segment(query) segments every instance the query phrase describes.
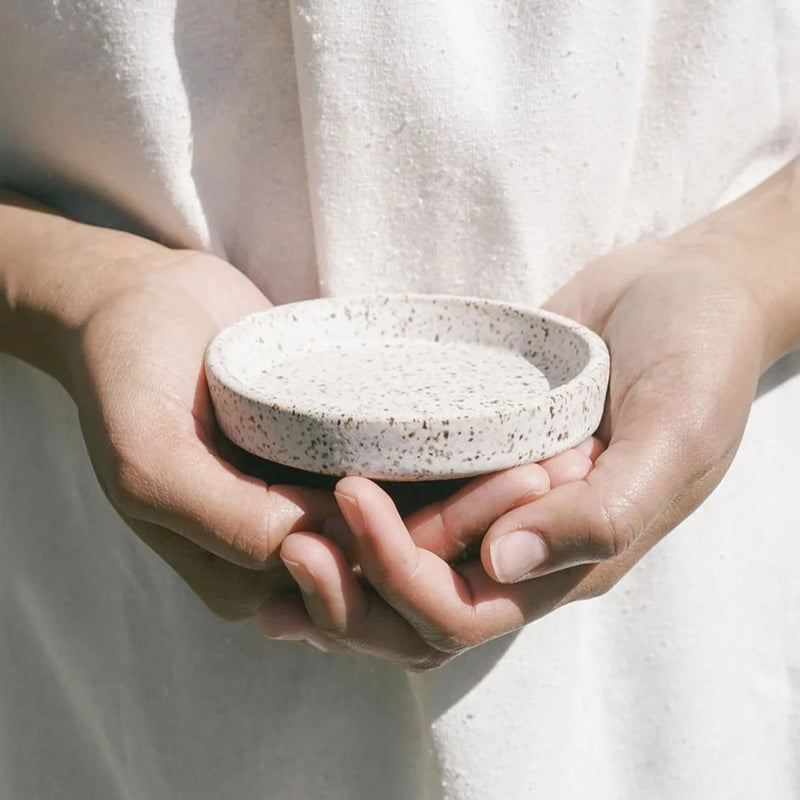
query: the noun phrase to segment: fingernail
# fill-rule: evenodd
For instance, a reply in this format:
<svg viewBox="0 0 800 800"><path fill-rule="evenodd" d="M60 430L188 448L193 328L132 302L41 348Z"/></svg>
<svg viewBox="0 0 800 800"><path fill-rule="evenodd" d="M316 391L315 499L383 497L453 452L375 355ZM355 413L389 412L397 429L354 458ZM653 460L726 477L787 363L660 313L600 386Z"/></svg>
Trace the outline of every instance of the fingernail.
<svg viewBox="0 0 800 800"><path fill-rule="evenodd" d="M348 516L347 520L350 524L349 526L352 532L357 535L360 533L363 525L360 509L356 498L335 490L334 493L340 504L340 508L348 508L352 511Z"/></svg>
<svg viewBox="0 0 800 800"><path fill-rule="evenodd" d="M533 532L525 530L517 530L504 535L491 543L490 548L490 558L496 575L499 581L505 583L512 583L521 579L541 566L547 560L547 549L545 543L539 535Z"/></svg>
<svg viewBox="0 0 800 800"><path fill-rule="evenodd" d="M342 491L335 490L334 493L336 497L342 500L347 504L357 509L358 505L356 500L353 496L340 492Z"/></svg>
<svg viewBox="0 0 800 800"><path fill-rule="evenodd" d="M304 594L313 594L316 590L316 585L313 577L309 570L303 565L297 562L290 561L284 558L283 563Z"/></svg>

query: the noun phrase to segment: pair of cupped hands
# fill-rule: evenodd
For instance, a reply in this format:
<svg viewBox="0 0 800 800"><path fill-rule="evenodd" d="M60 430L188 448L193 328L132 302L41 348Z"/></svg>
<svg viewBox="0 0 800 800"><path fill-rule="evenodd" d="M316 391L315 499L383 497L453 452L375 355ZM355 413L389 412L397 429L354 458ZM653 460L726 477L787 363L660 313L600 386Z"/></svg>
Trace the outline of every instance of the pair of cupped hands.
<svg viewBox="0 0 800 800"><path fill-rule="evenodd" d="M216 424L202 369L204 349L220 328L249 313L268 308L270 303L251 282L226 262L206 254L161 249L148 266L140 260L119 270L79 326L68 384L77 404L91 459L107 496L129 527L180 574L213 611L230 620L255 619L267 637L302 640L325 650L363 652L416 670L439 666L469 648L516 629L569 602L603 594L710 493L728 467L740 441L761 372L787 346L753 277L752 252L709 222L674 235L612 252L587 266L546 304L600 333L610 349L612 368L605 414L597 436L559 457L481 477L419 508L424 487L406 487L400 511L388 490L365 478L344 477L334 489L268 482L245 466L246 458L225 442Z"/></svg>

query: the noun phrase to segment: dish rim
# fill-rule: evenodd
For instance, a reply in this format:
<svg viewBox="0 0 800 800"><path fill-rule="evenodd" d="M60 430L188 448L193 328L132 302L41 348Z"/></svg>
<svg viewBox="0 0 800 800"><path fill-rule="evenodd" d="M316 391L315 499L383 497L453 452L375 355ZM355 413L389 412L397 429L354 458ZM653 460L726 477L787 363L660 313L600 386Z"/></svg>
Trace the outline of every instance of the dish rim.
<svg viewBox="0 0 800 800"><path fill-rule="evenodd" d="M235 336L253 334L248 329L257 318L276 314L291 315L292 311L308 303L320 304L345 305L349 302L365 304L376 302L379 308L394 303L450 304L466 308L475 305L518 313L522 317L535 317L545 320L584 343L588 348L586 360L582 368L562 383L544 392L532 394L511 405L507 403L495 410L478 413L469 412L425 417L443 424L476 422L495 415L510 416L522 413L545 402L548 398L557 399L570 389L593 377L598 369L608 370L609 354L604 341L597 333L574 320L546 309L498 300L464 295L409 293L379 293L335 296L296 301L252 313L223 328L209 343L204 357L205 367L222 385L254 404L275 410L288 410L299 418L334 421L342 416L343 412L334 413L313 408L310 400L305 408L299 403L293 406L271 401L251 384L244 383L230 367L227 359L221 354L228 342ZM398 426L416 424L420 421L420 413L399 413L390 416ZM386 411L373 414L358 413L357 419L364 424L381 424L387 421ZM298 315L291 324L304 324L304 320ZM421 341L437 344L432 338L416 337ZM377 340L403 337L376 337ZM475 342L476 346L493 347ZM498 344L497 349L510 349ZM534 367L539 368L534 360L530 362Z"/></svg>

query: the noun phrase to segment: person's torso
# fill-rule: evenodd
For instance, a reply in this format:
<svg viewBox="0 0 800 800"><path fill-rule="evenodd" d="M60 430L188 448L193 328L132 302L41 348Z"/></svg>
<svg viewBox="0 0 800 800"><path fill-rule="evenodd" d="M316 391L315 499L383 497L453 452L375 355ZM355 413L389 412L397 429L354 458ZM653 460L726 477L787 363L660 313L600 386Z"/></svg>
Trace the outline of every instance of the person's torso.
<svg viewBox="0 0 800 800"><path fill-rule="evenodd" d="M488 295L539 303L588 259L621 243L678 229L787 160L800 140L800 7L791 2L648 3L575 0L481 2L323 2L308 0L154 0L133 4L112 0L88 0L79 4L41 0L1 0L0 13L0 182L42 197L87 220L128 226L177 245L212 249L252 276L275 303L322 294L406 290Z"/></svg>

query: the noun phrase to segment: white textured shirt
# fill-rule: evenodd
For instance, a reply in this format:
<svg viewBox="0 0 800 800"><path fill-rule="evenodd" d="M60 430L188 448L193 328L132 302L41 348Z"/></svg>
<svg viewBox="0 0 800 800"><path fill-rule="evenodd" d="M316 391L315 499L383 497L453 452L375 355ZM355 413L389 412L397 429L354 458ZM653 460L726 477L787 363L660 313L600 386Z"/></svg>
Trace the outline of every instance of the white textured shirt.
<svg viewBox="0 0 800 800"><path fill-rule="evenodd" d="M176 245L214 251L248 274L275 303L323 294L402 290L469 293L538 304L593 257L623 243L680 229L761 180L800 151L800 5L794 0L597 0L137 0L0 0L0 181L86 221L133 230ZM756 797L789 800L800 796L800 512L797 502L799 357L788 358L766 377L735 464L711 499L605 597L562 609L429 675L410 675L390 665L263 640L253 628L216 621L175 575L118 522L94 481L71 402L54 382L5 356L0 361L0 796L9 800L156 800L237 798L241 800L506 800L725 800Z"/></svg>

